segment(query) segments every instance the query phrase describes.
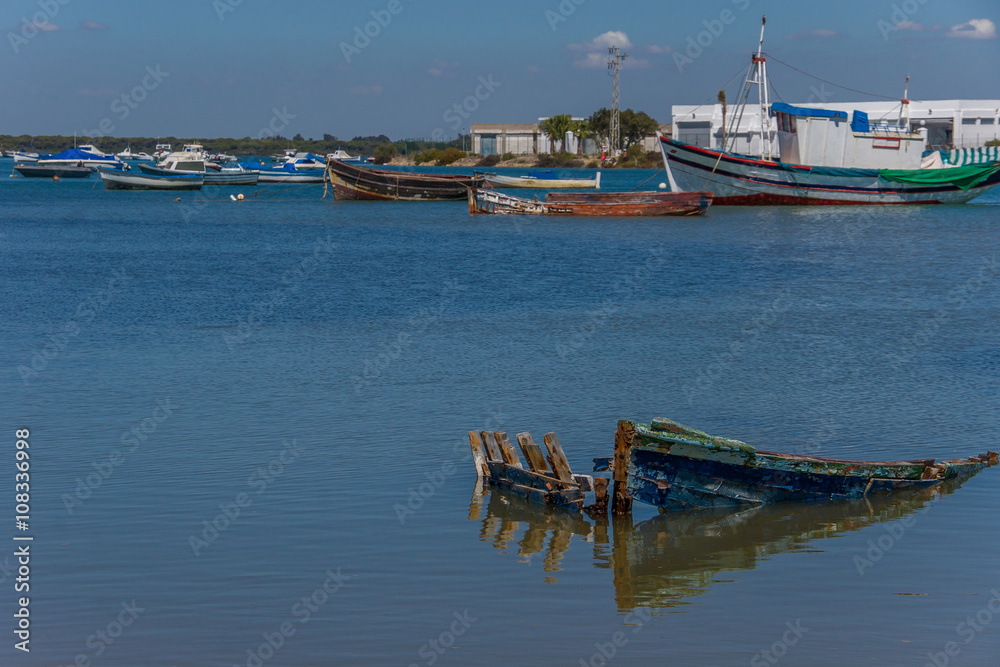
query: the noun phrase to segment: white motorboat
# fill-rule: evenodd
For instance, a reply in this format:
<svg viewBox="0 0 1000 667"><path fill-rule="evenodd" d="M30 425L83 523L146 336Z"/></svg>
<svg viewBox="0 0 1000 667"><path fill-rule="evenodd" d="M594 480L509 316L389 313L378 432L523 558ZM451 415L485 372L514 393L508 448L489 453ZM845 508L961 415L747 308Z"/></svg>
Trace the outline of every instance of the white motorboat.
<svg viewBox="0 0 1000 667"><path fill-rule="evenodd" d="M192 173L179 173L168 175L155 175L143 173L129 173L122 170L102 167L98 169L106 190L200 190L204 183L204 174Z"/></svg>
<svg viewBox="0 0 1000 667"><path fill-rule="evenodd" d="M352 156L341 149L326 155L326 160L338 160L342 162L361 164L364 160L361 156Z"/></svg>

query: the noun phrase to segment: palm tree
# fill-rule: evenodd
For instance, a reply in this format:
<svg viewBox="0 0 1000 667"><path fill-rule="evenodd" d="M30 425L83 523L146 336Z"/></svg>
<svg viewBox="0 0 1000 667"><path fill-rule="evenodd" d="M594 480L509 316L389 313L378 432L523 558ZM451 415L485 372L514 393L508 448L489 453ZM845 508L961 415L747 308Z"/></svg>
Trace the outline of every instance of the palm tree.
<svg viewBox="0 0 1000 667"><path fill-rule="evenodd" d="M550 117L542 121L539 125L539 129L550 137L554 148L555 142L559 142L560 150L557 152L563 152L563 148L565 144L565 135L572 129L573 121L571 115L565 114Z"/></svg>
<svg viewBox="0 0 1000 667"><path fill-rule="evenodd" d="M722 107L722 150L725 150L726 144L726 128L727 100L725 90L719 90L717 98Z"/></svg>
<svg viewBox="0 0 1000 667"><path fill-rule="evenodd" d="M585 121L575 121L571 130L578 140L577 154L582 156L585 140L591 136L591 132L589 122Z"/></svg>

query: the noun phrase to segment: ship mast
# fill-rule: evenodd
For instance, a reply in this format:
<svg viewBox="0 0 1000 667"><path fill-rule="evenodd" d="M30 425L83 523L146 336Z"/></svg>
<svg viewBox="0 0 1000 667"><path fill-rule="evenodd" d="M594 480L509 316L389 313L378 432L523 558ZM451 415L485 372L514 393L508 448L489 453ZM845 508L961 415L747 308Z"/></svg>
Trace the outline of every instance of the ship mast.
<svg viewBox="0 0 1000 667"><path fill-rule="evenodd" d="M908 97L908 87L909 77L907 74L904 90L904 95L901 101L901 106L899 120L899 126L909 132L910 130L910 101Z"/></svg>
<svg viewBox="0 0 1000 667"><path fill-rule="evenodd" d="M773 159L771 148L771 131L769 89L766 68L766 58L763 54L764 31L767 17L763 15L759 43L757 52L753 53L751 64L737 98L739 112L733 114L726 136L728 145L723 145L723 150L735 153L736 143L744 112L749 99L750 91L753 86L757 86L760 118L761 146L761 157L767 160Z"/></svg>

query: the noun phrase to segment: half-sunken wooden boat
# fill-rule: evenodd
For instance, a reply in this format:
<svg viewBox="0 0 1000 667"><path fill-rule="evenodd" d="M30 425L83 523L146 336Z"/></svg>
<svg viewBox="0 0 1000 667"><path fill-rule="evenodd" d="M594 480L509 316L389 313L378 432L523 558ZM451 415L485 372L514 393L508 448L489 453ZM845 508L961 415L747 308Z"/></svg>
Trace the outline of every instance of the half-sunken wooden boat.
<svg viewBox="0 0 1000 667"><path fill-rule="evenodd" d="M63 178L88 178L94 173L94 169L84 166L54 165L40 165L36 163L29 164L16 164L13 169L23 176L27 178L50 178L54 177Z"/></svg>
<svg viewBox="0 0 1000 667"><path fill-rule="evenodd" d="M350 200L419 201L464 200L471 189L482 187L484 181L482 177L457 174L433 174L374 169L346 163L331 159L327 164L324 180L333 184L336 199Z"/></svg>
<svg viewBox="0 0 1000 667"><path fill-rule="evenodd" d="M545 434L543 440L549 453L548 457L544 456L541 449L527 432L518 434L516 438L528 464L527 469L522 463L507 434L503 432L468 431L474 462L478 476L490 484L542 504L563 506L578 510L583 507L584 493L594 489L594 480L591 476L573 474L558 439L554 433Z"/></svg>
<svg viewBox="0 0 1000 667"><path fill-rule="evenodd" d="M998 453L992 452L974 457L939 462L932 458L902 461L861 461L777 453L759 450L738 440L714 436L667 419L654 419L649 425L623 420L619 422L615 440L614 472L615 488L615 513L626 512L633 498L666 510L731 507L786 501L809 501L854 498L903 489L931 487L949 479L967 477L998 463Z"/></svg>
<svg viewBox="0 0 1000 667"><path fill-rule="evenodd" d="M549 190L558 189L580 189L587 188L600 189L601 175L599 170L594 177L586 179L556 178L553 171L534 171L525 176L512 176L490 173L476 174L486 177L486 186L497 188L528 188Z"/></svg>
<svg viewBox="0 0 1000 667"><path fill-rule="evenodd" d="M557 192L548 193L543 200L522 198L491 190L477 189L468 193L470 214L509 214L532 215L616 217L688 216L705 214L712 203L712 192L682 192L678 193L654 191L642 192L561 193Z"/></svg>
<svg viewBox="0 0 1000 667"><path fill-rule="evenodd" d="M131 173L117 169L102 168L98 169L106 190L200 190L204 182L203 174L198 173L178 173L174 175L159 175Z"/></svg>

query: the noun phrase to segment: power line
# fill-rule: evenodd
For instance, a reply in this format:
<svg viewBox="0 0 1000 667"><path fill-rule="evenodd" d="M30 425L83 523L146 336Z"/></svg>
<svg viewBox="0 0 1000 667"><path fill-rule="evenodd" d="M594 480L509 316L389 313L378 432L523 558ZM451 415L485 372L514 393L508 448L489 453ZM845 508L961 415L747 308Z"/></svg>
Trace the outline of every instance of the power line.
<svg viewBox="0 0 1000 667"><path fill-rule="evenodd" d="M782 61L771 54L767 54L767 57L800 73L832 86L853 92L868 96L891 100L897 101L898 97L887 96L863 91L844 86L811 74Z"/></svg>

